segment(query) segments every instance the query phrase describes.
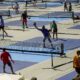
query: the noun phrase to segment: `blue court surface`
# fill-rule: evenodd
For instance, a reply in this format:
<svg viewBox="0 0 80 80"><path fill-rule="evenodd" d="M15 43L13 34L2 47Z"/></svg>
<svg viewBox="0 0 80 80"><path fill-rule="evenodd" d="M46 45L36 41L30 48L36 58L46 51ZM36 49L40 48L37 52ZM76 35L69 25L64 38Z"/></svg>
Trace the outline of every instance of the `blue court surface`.
<svg viewBox="0 0 80 80"><path fill-rule="evenodd" d="M76 78L77 73L74 71L70 73L61 77L55 80L72 80L75 76Z"/></svg>
<svg viewBox="0 0 80 80"><path fill-rule="evenodd" d="M36 54L32 54L29 52L19 52L15 51L17 52L10 52L14 60L18 61L22 61L27 62L25 61L30 62L36 63L44 61L50 58L49 54L48 56L46 55L40 55L42 54L38 55ZM31 55L30 56L30 54L31 54Z"/></svg>
<svg viewBox="0 0 80 80"><path fill-rule="evenodd" d="M28 24L29 28L33 27L33 22L37 22L39 28L40 27L44 25L51 24L49 23L53 21L53 20L57 21L61 21L63 19L57 19L55 18L51 19L47 19L35 18L30 18L32 19L28 20ZM21 20L13 20L15 21L11 21L4 24L7 26L15 26L13 27L18 26L15 28L19 28L22 27L22 23ZM46 20L46 21L45 22L45 20Z"/></svg>
<svg viewBox="0 0 80 80"><path fill-rule="evenodd" d="M35 53L35 54L28 52L23 52L13 51L15 52L11 51L10 52L10 53L12 57L15 61L15 62L14 66L13 64L15 71L22 69L26 67L29 67L30 66L38 63L44 61L48 59L50 59L51 55L49 54L50 55L46 54L44 56L42 52L41 54ZM18 48L23 49L21 48L28 50L26 49L31 50L39 50L43 51L44 50L49 50L47 49L40 48L40 43L42 43L42 39L44 38L41 37L35 37L37 38L33 38L29 40L27 40L20 42L13 43L5 47L9 48L20 49ZM69 50L79 47L80 47L80 39L63 39L55 40L51 39L56 42L59 41L63 41L65 49L66 50L70 49ZM58 79L59 80L71 80L74 76L75 78L76 73L75 72L71 72L71 73L64 76ZM0 69L2 73L2 64L0 64ZM30 42L34 42L34 44L30 43L32 44L27 44ZM34 46L32 47L25 47L27 46ZM77 35L75 34L69 34L72 35ZM35 42L37 42L36 46L35 43ZM54 55L53 55L53 56L57 57ZM66 33L65 35L67 35ZM10 41L9 42L10 44ZM39 48L36 48L37 47Z"/></svg>
<svg viewBox="0 0 80 80"><path fill-rule="evenodd" d="M78 1L76 0L67 0L65 1L67 2L76 3ZM63 2L66 0L59 0L57 0Z"/></svg>
<svg viewBox="0 0 80 80"><path fill-rule="evenodd" d="M43 37L37 37L35 38L34 38L27 40L20 42L22 41L16 42L11 44L10 40L8 43L7 41L8 46L6 46L6 48L17 49L22 50L24 50L35 51L33 50L38 51L47 51L51 52L49 51L54 52L59 50L55 48L56 49L51 49L51 46L49 42L47 40L47 44L46 47L48 48L43 48L43 43L42 45ZM15 52L11 52L11 54L15 60L22 61L38 62L40 62L46 60L50 58L50 54L37 53L25 52L21 52L15 51L17 52L13 51ZM80 39L61 39L55 40L51 39L53 43L54 41L57 42L63 42L64 44L64 48L65 50L64 51L70 50L80 47ZM60 45L57 46L60 47ZM37 41L37 45L36 43ZM9 44L10 43L10 46ZM53 45L54 47L54 44Z"/></svg>
<svg viewBox="0 0 80 80"><path fill-rule="evenodd" d="M13 52L10 51L10 53L12 57L15 61L15 64L12 66L14 66L14 70L16 71L22 69L26 67L29 67L30 66L38 63L44 61L48 59L50 59L51 56L49 55L44 55L35 53L37 54L34 54L26 52L22 52L14 51L15 52L11 51ZM80 46L80 40L78 39L59 39L58 41L63 41L65 46L67 46L64 48L71 49L72 49L76 47ZM11 44L8 46L6 47L10 47L9 48L13 46L14 50L17 46L19 49L19 46L23 46L21 47L22 49L24 45L25 47L26 45L29 46L30 44L27 45L27 41L28 42L33 42L31 41L36 42L37 42L41 43L43 38L41 37L35 37L37 38L33 38L29 40L26 40L22 42L17 42L13 44ZM76 73L74 72L76 71L72 72L56 80L71 80L74 76L75 78ZM0 72L2 72L2 64L1 62L0 67L1 71ZM39 45L35 45L36 46L39 47ZM7 70L11 70L9 69L7 68ZM54 41L56 42L57 40ZM35 47L33 48L36 49ZM34 47L34 43L33 45Z"/></svg>
<svg viewBox="0 0 80 80"><path fill-rule="evenodd" d="M47 2L42 3L36 4L36 7L40 7L38 8L43 7L45 8L50 7L58 7L64 5L60 3Z"/></svg>
<svg viewBox="0 0 80 80"><path fill-rule="evenodd" d="M64 5L60 3L50 2L43 2L45 3L40 3L36 4L36 7L40 8L41 7L47 8L48 7L58 7ZM15 2L11 3L12 2L0 2L0 6L7 6L5 7L9 6L12 7L10 6L15 6L16 5ZM19 4L24 4L25 6L25 2L18 2L19 6L21 5ZM30 4L30 3L29 2L29 4ZM31 4L32 4L32 3L31 2ZM29 5L29 7L30 7L30 6Z"/></svg>
<svg viewBox="0 0 80 80"><path fill-rule="evenodd" d="M14 71L17 71L23 69L27 67L29 67L35 64L38 64L36 62L24 61L15 61L17 60L13 61L16 62L14 64L12 63ZM0 60L0 73L4 72L3 71L3 64ZM11 72L10 68L6 65L6 72L11 73ZM13 56L12 57L14 60ZM19 56L18 57L19 59Z"/></svg>
<svg viewBox="0 0 80 80"><path fill-rule="evenodd" d="M44 18L34 17L30 17L32 18L28 19L28 24L29 28L32 27L33 27L33 22L37 22L39 28L40 27L44 25L50 24L50 22L52 22L54 20L57 22L63 21L68 19L58 18L59 19L55 18ZM15 26L13 27L17 26L17 28L19 28L23 25L22 24L21 20L15 20L13 21L5 22L5 26Z"/></svg>
<svg viewBox="0 0 80 80"><path fill-rule="evenodd" d="M67 29L80 29L80 25L75 25L69 28Z"/></svg>
<svg viewBox="0 0 80 80"><path fill-rule="evenodd" d="M53 43L54 41L55 43L58 42L63 42L64 44L64 49L67 50L74 49L80 47L80 39L72 39L64 38L66 39L62 38L60 38L57 40L53 39L55 40L51 39ZM28 40L26 40L22 42L18 42L14 44L10 45L13 46L24 46L35 47L39 47L39 49L41 44L42 46L43 38L44 37L36 37ZM66 34L68 33L64 34L65 35L76 35L77 36L79 34ZM46 40L47 44L49 44L48 40L47 42ZM34 43L38 42L37 43L37 44ZM31 43L31 44L30 45L30 43ZM49 45L48 46L49 48Z"/></svg>
<svg viewBox="0 0 80 80"><path fill-rule="evenodd" d="M5 7L10 6L11 6L11 3L7 2L0 2L0 6L7 6Z"/></svg>
<svg viewBox="0 0 80 80"><path fill-rule="evenodd" d="M38 54L34 54L29 52L25 52L21 51L23 52L19 51L8 51L11 55L13 60L15 61L14 65L13 63L14 71L20 70L24 68L29 67L33 65L46 60L50 58L50 55L43 55L36 53ZM1 61L0 63L0 72L4 72L3 71L2 67L3 69L3 65ZM6 68L7 72L11 72L8 66L6 66ZM14 49L17 47L19 48L19 46L15 46L13 46ZM12 46L7 46L7 47L11 48L13 47ZM29 47L27 48L26 46L26 49L29 49ZM34 49L36 48L31 48ZM21 48L23 48L22 46ZM1 52L2 52L2 51L1 50Z"/></svg>
<svg viewBox="0 0 80 80"><path fill-rule="evenodd" d="M38 15L29 15L28 22L28 26L32 27L33 26L33 22L36 22L41 23L37 25L39 26L46 25L53 21L53 20L57 22L58 22L70 19L72 15L72 13L60 12L45 12L45 14L43 14L36 16ZM20 26L18 27L22 26L22 24L21 20L13 20L15 21L5 22L6 27L7 26ZM32 13L35 14L34 13L37 14L41 12L36 13L38 12L34 12ZM56 17L58 18L53 18ZM12 12L11 11L11 13L12 13ZM21 17L21 16L20 15L20 17ZM31 17L30 18L30 16L31 16Z"/></svg>

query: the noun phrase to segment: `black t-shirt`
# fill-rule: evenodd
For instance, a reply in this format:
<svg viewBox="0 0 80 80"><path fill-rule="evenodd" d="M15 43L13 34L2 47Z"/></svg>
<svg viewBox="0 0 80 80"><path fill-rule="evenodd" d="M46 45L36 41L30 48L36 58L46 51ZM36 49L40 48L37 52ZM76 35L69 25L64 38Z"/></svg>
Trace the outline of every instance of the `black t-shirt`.
<svg viewBox="0 0 80 80"><path fill-rule="evenodd" d="M23 13L22 16L23 19L26 19L27 18L27 14L25 13Z"/></svg>
<svg viewBox="0 0 80 80"><path fill-rule="evenodd" d="M36 0L32 0L35 2L36 2Z"/></svg>
<svg viewBox="0 0 80 80"><path fill-rule="evenodd" d="M67 4L68 3L64 2L64 8L67 8Z"/></svg>

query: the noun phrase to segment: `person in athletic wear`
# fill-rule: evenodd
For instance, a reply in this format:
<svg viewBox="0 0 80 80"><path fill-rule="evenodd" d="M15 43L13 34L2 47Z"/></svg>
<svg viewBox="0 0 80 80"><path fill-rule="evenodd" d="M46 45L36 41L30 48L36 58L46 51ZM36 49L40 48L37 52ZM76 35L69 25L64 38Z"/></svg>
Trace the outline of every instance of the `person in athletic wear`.
<svg viewBox="0 0 80 80"><path fill-rule="evenodd" d="M36 7L36 2L38 1L34 0L33 1L33 6Z"/></svg>
<svg viewBox="0 0 80 80"><path fill-rule="evenodd" d="M28 3L27 0L26 0L25 4L26 2L25 6L26 8Z"/></svg>
<svg viewBox="0 0 80 80"><path fill-rule="evenodd" d="M73 67L77 73L77 75L74 80L78 80L77 79L75 79L79 77L79 80L80 80L80 50L79 49L76 53L76 54L73 58Z"/></svg>
<svg viewBox="0 0 80 80"><path fill-rule="evenodd" d="M21 16L22 23L23 29L24 31L25 29L25 25L27 29L28 28L27 24L27 20L28 16L26 11L24 11Z"/></svg>
<svg viewBox="0 0 80 80"><path fill-rule="evenodd" d="M51 26L51 30L53 34L53 38L54 40L54 35L56 35L56 39L58 39L58 32L57 25L55 21L54 21L49 25Z"/></svg>
<svg viewBox="0 0 80 80"><path fill-rule="evenodd" d="M37 30L41 31L44 37L43 42L43 47L45 48L46 47L45 44L45 40L48 39L48 40L51 44L52 49L53 47L53 46L52 42L50 38L51 37L49 32L51 31L47 29L46 29L44 25L43 24L42 29L39 29L36 24L36 22L33 23L35 24L33 24Z"/></svg>
<svg viewBox="0 0 80 80"><path fill-rule="evenodd" d="M10 68L12 72L13 75L14 73L13 68L11 62L11 60L14 64L14 61L12 59L10 53L9 55L9 51L8 53L5 48L3 48L3 52L1 54L1 59L3 62L3 72L6 73L5 68L7 64Z"/></svg>
<svg viewBox="0 0 80 80"><path fill-rule="evenodd" d="M72 10L72 5L70 1L69 6L69 12L73 11Z"/></svg>
<svg viewBox="0 0 80 80"><path fill-rule="evenodd" d="M65 0L64 5L64 11L69 9L67 7L67 2Z"/></svg>
<svg viewBox="0 0 80 80"><path fill-rule="evenodd" d="M4 26L4 21L2 16L0 14L0 30L4 31L3 32L3 40L4 38L4 33L5 33L7 37L8 35L9 34L5 31Z"/></svg>
<svg viewBox="0 0 80 80"><path fill-rule="evenodd" d="M12 4L12 7L15 11L16 14L19 14L19 6L18 2L15 2L15 3L14 7Z"/></svg>

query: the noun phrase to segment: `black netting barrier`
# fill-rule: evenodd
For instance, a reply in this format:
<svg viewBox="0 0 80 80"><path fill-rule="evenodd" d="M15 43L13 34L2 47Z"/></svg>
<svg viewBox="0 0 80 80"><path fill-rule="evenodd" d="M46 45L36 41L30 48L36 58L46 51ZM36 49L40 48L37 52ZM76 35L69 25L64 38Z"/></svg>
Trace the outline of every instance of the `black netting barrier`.
<svg viewBox="0 0 80 80"><path fill-rule="evenodd" d="M51 47L50 43L47 44L45 48L44 48L42 43L41 42L37 42L37 45L36 42L32 42L26 41L27 42L21 41L8 41L2 40L4 41L0 41L1 45L0 44L0 49L6 48L7 50L14 51L26 52L37 53L50 54L60 54L58 55L63 54L64 54L64 46L62 42L57 42L55 43L54 41L53 46L54 48Z"/></svg>
<svg viewBox="0 0 80 80"><path fill-rule="evenodd" d="M28 15L31 17L35 17L48 18L73 18L74 14L74 12L70 12L58 11L54 12L44 11L27 11Z"/></svg>
<svg viewBox="0 0 80 80"><path fill-rule="evenodd" d="M10 14L10 10L0 10L0 15L3 16L12 16Z"/></svg>

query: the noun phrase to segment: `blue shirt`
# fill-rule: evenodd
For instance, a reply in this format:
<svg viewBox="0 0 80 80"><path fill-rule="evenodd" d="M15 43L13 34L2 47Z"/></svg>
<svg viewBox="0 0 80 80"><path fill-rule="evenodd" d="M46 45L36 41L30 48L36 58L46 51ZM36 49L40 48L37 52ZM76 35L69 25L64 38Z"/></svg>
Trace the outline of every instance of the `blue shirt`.
<svg viewBox="0 0 80 80"><path fill-rule="evenodd" d="M45 29L38 29L43 33L44 37L49 37L50 35L49 30Z"/></svg>
<svg viewBox="0 0 80 80"><path fill-rule="evenodd" d="M4 26L4 22L2 16L0 16L0 27L3 27Z"/></svg>

